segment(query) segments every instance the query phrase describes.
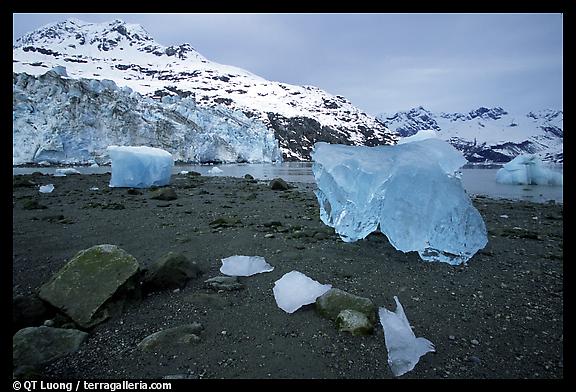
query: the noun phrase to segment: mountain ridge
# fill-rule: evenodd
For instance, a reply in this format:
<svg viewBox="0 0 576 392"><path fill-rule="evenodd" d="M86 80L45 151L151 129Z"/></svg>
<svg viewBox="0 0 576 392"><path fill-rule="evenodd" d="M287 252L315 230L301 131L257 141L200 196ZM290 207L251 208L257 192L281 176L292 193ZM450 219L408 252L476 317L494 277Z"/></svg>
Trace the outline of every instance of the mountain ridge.
<svg viewBox="0 0 576 392"><path fill-rule="evenodd" d="M126 23L118 19L111 22L97 23L84 22L77 19L69 19L62 22L48 24L17 39L13 47L13 73L25 73L37 76L57 66L65 66L69 78L110 79L120 86L127 86L145 96L160 99L164 96L192 96L200 106L213 106L222 105L234 110L241 110L249 117L257 117L268 127L274 131L285 160L309 160L313 144L318 141L328 141L346 144L365 145L394 144L398 136L386 128L381 122L361 111L343 96L333 95L314 86L298 86L280 82L269 81L243 69L210 61L197 52L190 44L173 45L168 47L158 44L141 25Z"/></svg>

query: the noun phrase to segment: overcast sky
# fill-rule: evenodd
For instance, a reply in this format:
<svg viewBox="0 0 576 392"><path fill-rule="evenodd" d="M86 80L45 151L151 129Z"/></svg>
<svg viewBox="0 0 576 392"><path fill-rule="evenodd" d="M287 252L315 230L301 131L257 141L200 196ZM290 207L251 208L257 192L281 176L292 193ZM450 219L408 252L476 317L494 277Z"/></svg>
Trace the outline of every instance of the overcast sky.
<svg viewBox="0 0 576 392"><path fill-rule="evenodd" d="M336 95L343 95L368 114L389 113L421 106L433 111L466 112L481 106L500 106L511 112L520 114L545 108L562 109L563 17L557 14L13 14L14 39L45 24L73 17L89 22L100 22L118 19L142 25L158 43L167 46L188 43L209 60L242 68L270 80L300 85L314 85Z"/></svg>

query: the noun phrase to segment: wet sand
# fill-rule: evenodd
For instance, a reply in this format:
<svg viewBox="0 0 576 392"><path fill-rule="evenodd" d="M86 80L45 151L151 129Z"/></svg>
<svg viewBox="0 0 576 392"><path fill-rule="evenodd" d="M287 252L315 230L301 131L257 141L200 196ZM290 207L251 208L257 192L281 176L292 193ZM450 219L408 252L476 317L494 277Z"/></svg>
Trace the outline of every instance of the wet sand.
<svg viewBox="0 0 576 392"><path fill-rule="evenodd" d="M320 221L317 201L313 193L314 184L301 184L287 191L272 191L266 182L252 182L238 178L173 176L171 185L179 197L173 201L151 200L149 189L133 195L122 188L108 189L110 174L58 177L38 175L18 176L41 185L52 183L56 188L51 194L40 194L37 187L13 187L13 296L32 294L80 250L99 244L114 244L131 253L144 268L170 251L180 252L203 267L204 275L190 281L181 291L159 291L127 305L122 313L94 327L79 351L45 366L41 374L47 378L72 378L157 379L170 375L209 379L215 378L394 379L388 365L383 331L379 323L371 336L354 336L337 330L331 321L320 317L311 304L289 315L276 306L272 291L275 281L291 270L299 271L320 282L372 300L378 306L394 309L393 295L398 296L416 335L425 337L435 344L437 352L426 354L405 378L423 379L450 378L563 378L563 204L541 204L482 198L473 199L488 228L489 244L464 266L422 262L416 252L403 253L394 249L383 235L373 234L356 243L345 243ZM274 271L240 279L243 290L220 292L204 288L203 280L220 275L221 259L235 254L262 256L275 267ZM159 330L197 321L204 326L200 342L162 353L143 353L135 347L143 338ZM31 198L48 208L27 210L22 207ZM230 218L231 224L218 227L209 224L219 218Z"/></svg>

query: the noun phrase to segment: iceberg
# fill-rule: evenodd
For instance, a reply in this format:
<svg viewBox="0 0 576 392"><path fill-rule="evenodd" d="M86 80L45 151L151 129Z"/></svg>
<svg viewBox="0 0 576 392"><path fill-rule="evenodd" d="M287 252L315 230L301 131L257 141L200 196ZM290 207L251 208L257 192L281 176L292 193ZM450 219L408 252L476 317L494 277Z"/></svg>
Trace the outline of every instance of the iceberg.
<svg viewBox="0 0 576 392"><path fill-rule="evenodd" d="M221 260L222 264L220 271L222 273L229 276L249 276L265 272L270 272L275 268L267 263L264 257L258 256L248 256L234 255Z"/></svg>
<svg viewBox="0 0 576 392"><path fill-rule="evenodd" d="M559 186L563 186L563 174L550 169L544 166L542 161L535 154L522 154L507 163L500 169L496 172L496 182L504 184L542 185Z"/></svg>
<svg viewBox="0 0 576 392"><path fill-rule="evenodd" d="M463 189L459 176L459 170L467 161L460 152L446 142L433 138L398 145L370 147L360 146L331 145L323 142L316 143L312 152L314 177L318 188L315 193L319 203L321 220L336 231L345 242L356 241L379 229L395 248L404 252L417 251L424 261L440 261L455 265L467 262L475 253L487 244L487 234L484 221Z"/></svg>
<svg viewBox="0 0 576 392"><path fill-rule="evenodd" d="M111 158L112 168L110 187L121 187L144 188L155 186L163 186L169 184L174 162L171 154L164 150L157 148L145 146L108 146L107 151Z"/></svg>
<svg viewBox="0 0 576 392"><path fill-rule="evenodd" d="M294 270L286 274L276 281L273 290L274 295L277 305L283 310L288 313L292 313L301 307L308 304L314 303L318 297L322 295L333 287L329 284L322 284L308 277L304 274Z"/></svg>
<svg viewBox="0 0 576 392"><path fill-rule="evenodd" d="M394 312L390 311L383 307L379 309L379 318L384 331L386 345L388 353L388 363L392 371L395 376L400 376L412 370L418 362L421 356L425 355L426 353L435 351L434 344L426 338L420 337L416 338L408 321L403 308L396 295L393 297L397 307Z"/></svg>
<svg viewBox="0 0 576 392"><path fill-rule="evenodd" d="M51 193L54 189L54 185L52 184L46 184L48 185L43 185L39 187L39 192L42 193Z"/></svg>
<svg viewBox="0 0 576 392"><path fill-rule="evenodd" d="M217 167L214 167L209 170L208 169L208 174L215 175L217 175L223 173L223 170Z"/></svg>

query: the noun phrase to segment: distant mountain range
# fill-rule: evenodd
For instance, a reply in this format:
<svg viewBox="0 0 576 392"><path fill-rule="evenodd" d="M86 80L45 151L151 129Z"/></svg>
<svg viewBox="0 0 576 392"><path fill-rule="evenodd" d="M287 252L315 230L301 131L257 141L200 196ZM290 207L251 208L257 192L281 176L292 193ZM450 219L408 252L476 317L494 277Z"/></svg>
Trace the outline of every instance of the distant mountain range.
<svg viewBox="0 0 576 392"><path fill-rule="evenodd" d="M432 129L462 152L471 163L503 163L522 153L535 153L550 162L563 162L563 111L547 110L525 114L511 114L500 108L481 108L465 113L433 113L422 107L396 113L371 116L363 112L344 97L330 94L314 86L299 86L267 80L242 69L209 61L187 43L165 47L159 44L140 26L117 20L104 23L89 23L74 19L44 26L19 38L13 46L14 114L13 162L28 163L46 159L54 161L81 162L101 159L103 144L115 142L127 144L146 143L170 150L182 161L242 161L309 160L314 142L322 142L370 146L396 143L398 139L425 129ZM114 118L104 118L110 114L106 109L97 115L100 103L109 107L128 107L133 113L114 111ZM71 91L87 95L74 98L77 112L71 113L66 103ZM82 145L75 149L72 141L81 141ZM93 113L82 118L81 113Z"/></svg>
<svg viewBox="0 0 576 392"><path fill-rule="evenodd" d="M482 107L467 113L434 113L422 107L417 108L392 114L381 114L376 117L390 130L396 132L402 137L410 136L421 130L433 130L437 132L438 137L449 142L458 149L462 151L469 162L476 163L501 163L508 162L516 156L525 153L536 154L546 161L558 163L563 163L563 112L556 110L545 110L523 114L512 114L499 107L491 108Z"/></svg>
<svg viewBox="0 0 576 392"><path fill-rule="evenodd" d="M18 39L13 46L13 72L40 76L56 66L65 66L67 77L75 79L110 79L120 87L127 86L144 96L160 99L165 96L193 97L199 106L222 106L241 111L248 117L254 117L274 132L284 159L291 160L308 160L314 143L318 141L359 145L394 144L398 137L386 129L379 121L363 112L342 96L334 96L314 86L299 86L267 80L242 69L209 61L188 44L165 47L159 44L139 25L126 23L120 20L104 23L88 23L73 18L63 22L46 25Z"/></svg>

